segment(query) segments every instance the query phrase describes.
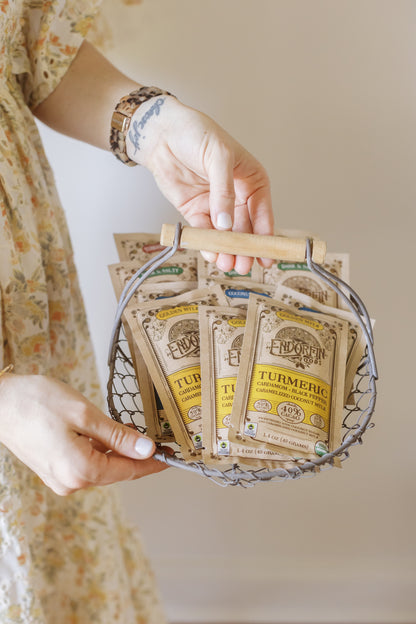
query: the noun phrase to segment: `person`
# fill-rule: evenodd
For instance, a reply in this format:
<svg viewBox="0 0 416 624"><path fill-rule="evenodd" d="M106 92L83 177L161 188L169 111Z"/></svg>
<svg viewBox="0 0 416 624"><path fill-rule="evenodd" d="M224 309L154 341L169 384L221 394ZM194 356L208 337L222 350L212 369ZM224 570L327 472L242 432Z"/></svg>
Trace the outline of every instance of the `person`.
<svg viewBox="0 0 416 624"><path fill-rule="evenodd" d="M118 136L114 150L120 158L149 168L164 195L192 226L271 234L273 225L269 182L265 170L256 159L207 116L183 104L178 97L157 92L154 96L119 71L85 39L98 4L95 0L5 0L0 6L0 292L1 298L0 391L0 621L38 624L108 622L159 624L165 622L150 568L141 550L137 530L124 524L113 488L98 487L155 473L166 467L152 457L155 447L153 441L136 431L115 422L105 415L66 224L35 122L35 117L61 133L109 150L110 122L115 105L131 92L148 94L131 114L128 134ZM219 253L207 256L222 269L248 273L252 260Z"/></svg>

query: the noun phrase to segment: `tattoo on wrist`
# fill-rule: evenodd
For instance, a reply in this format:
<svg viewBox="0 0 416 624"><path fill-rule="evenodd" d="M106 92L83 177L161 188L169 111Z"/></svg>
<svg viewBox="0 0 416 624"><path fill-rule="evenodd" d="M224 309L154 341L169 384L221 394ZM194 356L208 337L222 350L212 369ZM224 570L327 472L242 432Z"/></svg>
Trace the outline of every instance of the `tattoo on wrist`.
<svg viewBox="0 0 416 624"><path fill-rule="evenodd" d="M165 102L165 98L160 97L154 102L147 112L143 116L140 121L134 120L131 128L129 131L129 137L135 149L134 154L141 149L141 140L147 138L142 133L146 124L151 117L155 115L158 116L161 108Z"/></svg>

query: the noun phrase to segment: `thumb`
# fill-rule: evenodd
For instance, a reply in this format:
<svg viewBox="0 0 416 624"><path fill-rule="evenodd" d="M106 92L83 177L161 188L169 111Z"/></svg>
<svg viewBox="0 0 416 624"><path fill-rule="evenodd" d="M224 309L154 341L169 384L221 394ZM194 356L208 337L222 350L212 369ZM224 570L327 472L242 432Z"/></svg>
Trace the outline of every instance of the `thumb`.
<svg viewBox="0 0 416 624"><path fill-rule="evenodd" d="M154 441L150 438L127 426L111 419L98 410L95 412L90 412L87 422L80 427L75 428L77 432L87 436L103 444L106 448L114 451L120 455L135 459L146 459L152 456L156 449Z"/></svg>

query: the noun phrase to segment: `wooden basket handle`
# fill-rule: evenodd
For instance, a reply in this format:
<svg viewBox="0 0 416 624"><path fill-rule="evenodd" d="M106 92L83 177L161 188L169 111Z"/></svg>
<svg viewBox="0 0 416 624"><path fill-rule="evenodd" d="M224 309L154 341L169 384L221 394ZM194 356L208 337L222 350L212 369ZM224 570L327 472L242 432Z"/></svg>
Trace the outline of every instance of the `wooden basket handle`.
<svg viewBox="0 0 416 624"><path fill-rule="evenodd" d="M304 262L306 257L306 238L288 238L280 236L270 236L209 229L194 228L189 226L183 226L181 233L180 246L187 249L226 253L245 256L277 259L290 262ZM324 241L313 239L312 250L312 260L318 264L322 264L325 259L326 245ZM176 226L169 224L162 224L160 242L163 246L173 246Z"/></svg>

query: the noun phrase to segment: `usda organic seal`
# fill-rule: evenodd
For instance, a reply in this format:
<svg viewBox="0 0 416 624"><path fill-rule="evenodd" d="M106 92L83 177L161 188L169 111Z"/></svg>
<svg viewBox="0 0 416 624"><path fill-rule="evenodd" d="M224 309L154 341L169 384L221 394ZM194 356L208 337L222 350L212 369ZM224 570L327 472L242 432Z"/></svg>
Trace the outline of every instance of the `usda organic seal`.
<svg viewBox="0 0 416 624"><path fill-rule="evenodd" d="M322 457L323 456L329 452L329 450L327 446L324 442L320 441L318 441L315 445L315 452L318 456Z"/></svg>

